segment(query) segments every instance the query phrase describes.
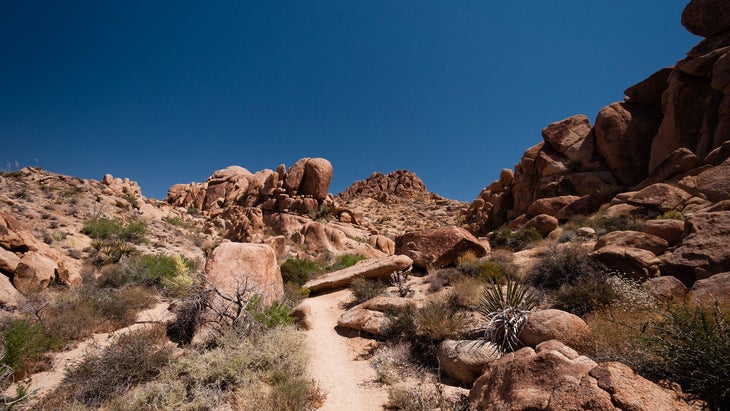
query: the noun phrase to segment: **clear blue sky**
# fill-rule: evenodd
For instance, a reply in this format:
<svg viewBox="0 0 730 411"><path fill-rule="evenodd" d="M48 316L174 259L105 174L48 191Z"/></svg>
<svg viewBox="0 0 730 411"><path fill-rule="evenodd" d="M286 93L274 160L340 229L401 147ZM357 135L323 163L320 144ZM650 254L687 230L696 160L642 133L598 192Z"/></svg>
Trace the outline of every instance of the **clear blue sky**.
<svg viewBox="0 0 730 411"><path fill-rule="evenodd" d="M139 181L144 195L161 199L172 184L205 180L214 170L237 164L253 171L291 164L301 157L325 157L334 164L334 176L330 191L335 194L375 171L386 173L403 167L418 174L430 190L450 198L470 201L505 168L513 168L525 149L541 141L541 129L549 123L583 112L593 121L601 107L622 99L624 89L679 59L700 40L681 27L680 16L686 0L614 0L432 1L428 0L156 1L0 1L0 168L30 165L68 175L99 179L106 173Z"/></svg>

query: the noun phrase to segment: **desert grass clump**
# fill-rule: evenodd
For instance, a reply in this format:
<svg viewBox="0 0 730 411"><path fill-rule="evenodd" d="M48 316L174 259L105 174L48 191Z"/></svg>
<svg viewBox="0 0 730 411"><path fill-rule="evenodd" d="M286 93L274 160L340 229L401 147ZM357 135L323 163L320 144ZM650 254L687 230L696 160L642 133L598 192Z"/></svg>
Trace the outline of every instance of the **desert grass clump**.
<svg viewBox="0 0 730 411"><path fill-rule="evenodd" d="M467 331L470 325L469 317L466 312L456 307L449 300L447 296L436 295L429 298L415 313L415 325L418 336L433 342L440 342L446 339L455 338Z"/></svg>
<svg viewBox="0 0 730 411"><path fill-rule="evenodd" d="M487 323L483 328L484 332L484 341L493 343L502 354L514 351L522 346L519 335L527 320L529 313L538 306L536 298L529 288L523 283L509 279L504 286L497 284L493 284L485 289L482 296L478 311Z"/></svg>
<svg viewBox="0 0 730 411"><path fill-rule="evenodd" d="M388 288L388 284L381 280L358 277L350 283L350 289L355 299L354 304L358 304L380 295Z"/></svg>
<svg viewBox="0 0 730 411"><path fill-rule="evenodd" d="M306 376L307 350L305 340L299 331L287 326L268 329L253 334L234 328L229 330L217 340L217 344L210 349L200 348L176 360L162 370L158 378L143 385L111 404L110 408L119 410L158 409L190 410L211 409L227 407L245 410L312 410L321 405L323 397L316 384Z"/></svg>
<svg viewBox="0 0 730 411"><path fill-rule="evenodd" d="M85 222L81 232L87 235L93 239L110 240L120 240L135 243L143 243L146 241L145 236L147 233L147 228L145 223L135 220L125 222L119 219L114 219L98 216Z"/></svg>
<svg viewBox="0 0 730 411"><path fill-rule="evenodd" d="M179 255L171 255L163 253L134 256L114 267L105 271L98 280L98 285L105 288L114 287L122 287L126 285L135 284L155 288L164 295L178 298L190 295L199 281L190 273L197 267L198 263Z"/></svg>
<svg viewBox="0 0 730 411"><path fill-rule="evenodd" d="M466 395L461 395L454 397L448 397L444 391L443 385L438 383L432 385L423 383L419 383L415 386L395 387L389 391L389 401L388 408L403 411L421 411L432 410L455 411L465 411L469 409L469 403Z"/></svg>
<svg viewBox="0 0 730 411"><path fill-rule="evenodd" d="M581 316L599 309L605 308L612 304L616 304L621 300L621 296L607 280L606 276L588 278L581 280L576 285L565 285L556 292L554 298L554 307Z"/></svg>
<svg viewBox="0 0 730 411"><path fill-rule="evenodd" d="M133 331L120 335L114 342L97 353L88 354L82 361L68 369L61 385L51 394L46 397L48 404L42 404L49 408L77 401L88 406L100 406L113 398L125 394L132 386L154 379L169 362L172 354L172 349L163 344L165 334L163 327L152 327Z"/></svg>
<svg viewBox="0 0 730 411"><path fill-rule="evenodd" d="M284 283L291 283L302 286L310 279L324 272L324 267L322 262L298 258L290 258L280 265L281 272Z"/></svg>
<svg viewBox="0 0 730 411"><path fill-rule="evenodd" d="M365 258L364 256L356 254L351 254L347 253L336 256L333 262L325 268L325 272L331 272L339 270L353 266L358 262L364 260Z"/></svg>
<svg viewBox="0 0 730 411"><path fill-rule="evenodd" d="M408 341L397 341L393 342L389 342L379 346L373 355L370 362L371 366L375 369L379 381L388 385L392 385L402 381L408 377L415 377L422 376L425 372L422 366L420 366L413 354L413 345Z"/></svg>

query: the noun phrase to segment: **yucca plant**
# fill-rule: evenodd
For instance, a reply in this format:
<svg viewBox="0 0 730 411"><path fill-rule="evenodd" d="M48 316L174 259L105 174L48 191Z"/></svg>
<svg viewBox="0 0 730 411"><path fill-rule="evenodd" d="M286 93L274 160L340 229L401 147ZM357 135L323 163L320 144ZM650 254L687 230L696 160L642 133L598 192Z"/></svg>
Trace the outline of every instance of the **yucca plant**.
<svg viewBox="0 0 730 411"><path fill-rule="evenodd" d="M519 335L526 322L528 314L537 306L537 300L528 287L524 284L508 278L505 285L494 283L484 289L477 311L483 316L487 323L484 328L484 342L493 344L496 350L502 355L516 350L522 346Z"/></svg>

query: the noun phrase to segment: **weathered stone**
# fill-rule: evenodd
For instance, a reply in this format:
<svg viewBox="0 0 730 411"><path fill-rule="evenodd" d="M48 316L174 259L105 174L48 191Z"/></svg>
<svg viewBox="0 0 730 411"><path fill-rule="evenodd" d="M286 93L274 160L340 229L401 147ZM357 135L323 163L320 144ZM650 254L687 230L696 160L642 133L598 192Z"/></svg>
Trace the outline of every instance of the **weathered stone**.
<svg viewBox="0 0 730 411"><path fill-rule="evenodd" d="M726 2L723 0L692 0L687 5L682 12L681 23L686 29L692 33L702 37L711 37L730 29L730 11L728 11Z"/></svg>
<svg viewBox="0 0 730 411"><path fill-rule="evenodd" d="M669 76L673 68L669 67L668 68L664 68L654 73L646 79L639 83L626 89L624 93L626 97L626 101L634 103L643 104L657 107L661 106L661 100L663 92L666 90Z"/></svg>
<svg viewBox="0 0 730 411"><path fill-rule="evenodd" d="M699 158L687 148L679 148L673 152L654 169L651 173L637 188L641 189L656 183L664 182L675 176L679 176L696 168L700 162Z"/></svg>
<svg viewBox="0 0 730 411"><path fill-rule="evenodd" d="M400 198L410 198L428 194L428 192L421 179L413 173L406 170L396 170L386 175L378 172L374 173L365 180L355 182L336 197L341 200L348 201L360 197L368 197L386 201L389 196L396 196Z"/></svg>
<svg viewBox="0 0 730 411"><path fill-rule="evenodd" d="M375 235L368 238L368 244L374 248L383 252L389 255L395 255L395 242L389 238L381 235Z"/></svg>
<svg viewBox="0 0 730 411"><path fill-rule="evenodd" d="M559 223L557 218L546 214L539 214L528 221L524 226L526 228L534 228L544 237L557 228Z"/></svg>
<svg viewBox="0 0 730 411"><path fill-rule="evenodd" d="M695 176L686 176L677 184L683 189L688 192L696 195L700 195L712 202L718 202L730 199L730 164L725 163L710 168L702 172Z"/></svg>
<svg viewBox="0 0 730 411"><path fill-rule="evenodd" d="M323 275L311 280L304 284L304 288L308 288L314 293L324 290L340 288L348 286L355 278L361 277L366 278L387 279L393 273L408 268L413 262L412 258L402 255L395 255L386 257L369 259L358 262L354 266Z"/></svg>
<svg viewBox="0 0 730 411"><path fill-rule="evenodd" d="M609 267L618 271L635 280L642 281L659 275L659 269L661 262L652 251L629 247L615 246L605 246L590 254L592 258Z"/></svg>
<svg viewBox="0 0 730 411"><path fill-rule="evenodd" d="M650 251L656 255L662 254L668 247L668 242L663 238L642 232L632 231L615 231L606 234L599 238L595 246L595 251L607 246L612 246L636 248Z"/></svg>
<svg viewBox="0 0 730 411"><path fill-rule="evenodd" d="M707 279L697 280L690 291L690 301L696 305L703 305L713 307L716 302L721 307L726 307L730 306L730 272L726 272L713 275Z"/></svg>
<svg viewBox="0 0 730 411"><path fill-rule="evenodd" d="M374 311L387 312L393 310L400 310L408 308L416 308L417 304L416 301L411 298L384 296L377 296L366 301L353 308L361 308Z"/></svg>
<svg viewBox="0 0 730 411"><path fill-rule="evenodd" d="M388 334L391 326L391 321L383 312L359 308L353 308L343 313L338 320L338 326L366 332L378 336L384 336Z"/></svg>
<svg viewBox="0 0 730 411"><path fill-rule="evenodd" d="M642 285L655 299L662 300L679 299L684 297L687 293L687 288L680 280L673 276L659 276L661 277L652 278L645 281Z"/></svg>
<svg viewBox="0 0 730 411"><path fill-rule="evenodd" d="M0 247L0 270L6 273L13 273L16 269L20 261L20 257L19 257L14 253L6 250Z"/></svg>
<svg viewBox="0 0 730 411"><path fill-rule="evenodd" d="M500 358L498 349L495 345L479 340L445 340L439 346L436 353L440 368L443 372L461 382L467 384L473 384L476 379L481 376L484 366L489 363Z"/></svg>
<svg viewBox="0 0 730 411"><path fill-rule="evenodd" d="M710 165L717 166L721 164L727 160L730 156L730 141L726 141L720 146L710 152L704 159L704 163ZM730 64L727 70L730 71ZM730 58L727 59L730 61Z"/></svg>
<svg viewBox="0 0 730 411"><path fill-rule="evenodd" d="M546 310L540 310L529 314L527 321L519 336L520 341L526 346L535 347L539 344L551 340L557 340L573 348L580 349L585 346L589 333L589 329L585 322L579 317L573 314L563 311L555 309L548 309Z"/></svg>
<svg viewBox="0 0 730 411"><path fill-rule="evenodd" d="M304 176L305 168L306 164L311 158L302 158L289 168L284 184L285 189L291 194L296 194L300 187Z"/></svg>
<svg viewBox="0 0 730 411"><path fill-rule="evenodd" d="M623 103L614 103L602 109L598 114L595 124L596 145L598 152L606 161L608 167L622 186L634 186L646 178L649 155L651 150L652 141L659 127L661 118L652 107L634 103L627 102Z"/></svg>
<svg viewBox="0 0 730 411"><path fill-rule="evenodd" d="M332 176L333 171L331 163L327 160L322 158L312 158L306 162L301 184L299 190L299 195L309 195L318 200L324 200L327 196Z"/></svg>
<svg viewBox="0 0 730 411"><path fill-rule="evenodd" d="M346 239L346 235L342 231L334 229L316 221L310 221L304 226L303 230L304 244L309 252L318 253L332 253L344 247L344 243Z"/></svg>
<svg viewBox="0 0 730 411"><path fill-rule="evenodd" d="M532 203L527 210L527 216L531 218L538 215L543 214L554 216L557 215L560 210L580 198L579 196L574 196L570 195L568 196L564 196L544 198L539 199Z"/></svg>
<svg viewBox="0 0 730 411"><path fill-rule="evenodd" d="M54 280L57 263L40 253L32 250L31 252L25 253L18 264L13 277L13 284L18 291L26 295L32 292L46 288L50 282Z"/></svg>
<svg viewBox="0 0 730 411"><path fill-rule="evenodd" d="M9 278L4 275L0 275L0 307L6 310L13 310L19 307L20 303L24 301L24 297L12 284Z"/></svg>
<svg viewBox="0 0 730 411"><path fill-rule="evenodd" d="M245 291L249 294L261 294L264 304L269 304L274 301L280 300L283 296L283 282L274 251L267 245L246 243L224 242L214 249L206 263L205 270L207 285L229 296L234 296L238 293Z"/></svg>
<svg viewBox="0 0 730 411"><path fill-rule="evenodd" d="M659 219L655 220L647 220L642 226L641 231L645 233L660 237L666 240L669 246L674 246L680 241L684 232L685 223L681 220L667 219Z"/></svg>
<svg viewBox="0 0 730 411"><path fill-rule="evenodd" d="M414 266L424 269L431 267L438 268L453 264L459 256L467 252L471 252L477 257L482 257L486 255L487 251L477 238L461 227L447 227L444 228L407 233L396 238L395 253L409 256L413 261Z"/></svg>
<svg viewBox="0 0 730 411"><path fill-rule="evenodd" d="M680 210L683 206L692 196L684 190L665 183L658 183L647 187L637 192L630 197L627 202L632 205L638 206L661 212L672 210Z"/></svg>
<svg viewBox="0 0 730 411"><path fill-rule="evenodd" d="M674 275L691 288L696 280L702 279L714 274L730 271L730 222L730 211L718 211L714 212L704 212L686 216L685 225L685 237L672 253L661 256L664 264L663 272L667 275Z"/></svg>

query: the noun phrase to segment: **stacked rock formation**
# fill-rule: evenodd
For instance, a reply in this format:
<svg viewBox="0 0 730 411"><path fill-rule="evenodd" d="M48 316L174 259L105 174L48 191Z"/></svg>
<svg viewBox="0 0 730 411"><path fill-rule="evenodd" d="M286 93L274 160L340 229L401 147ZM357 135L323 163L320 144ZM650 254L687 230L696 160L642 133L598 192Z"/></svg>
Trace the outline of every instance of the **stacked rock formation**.
<svg viewBox="0 0 730 411"><path fill-rule="evenodd" d="M704 179L706 188L702 195L713 202L727 199L726 182L719 190L708 187L717 183L722 172L709 170L726 160L730 151L730 25L729 12L716 1L691 1L682 15L682 24L692 33L706 37L673 67L662 69L625 91L625 100L611 104L600 111L593 127L585 116L577 115L549 125L542 132L543 141L526 150L515 171L504 170L499 179L484 189L470 207L466 215L467 227L475 234L484 234L527 212L536 199L576 195L581 201L557 216L566 218L574 214L588 214L621 192L645 187L658 182L675 181L688 176L692 185Z"/></svg>

